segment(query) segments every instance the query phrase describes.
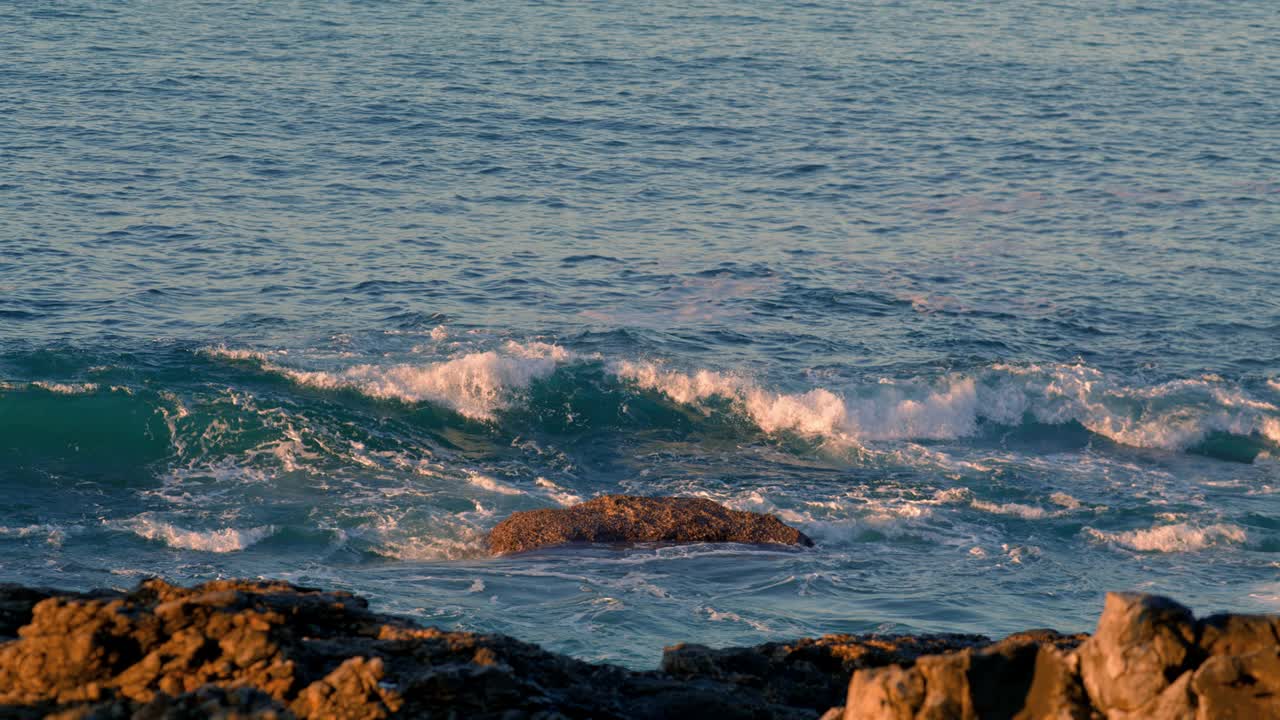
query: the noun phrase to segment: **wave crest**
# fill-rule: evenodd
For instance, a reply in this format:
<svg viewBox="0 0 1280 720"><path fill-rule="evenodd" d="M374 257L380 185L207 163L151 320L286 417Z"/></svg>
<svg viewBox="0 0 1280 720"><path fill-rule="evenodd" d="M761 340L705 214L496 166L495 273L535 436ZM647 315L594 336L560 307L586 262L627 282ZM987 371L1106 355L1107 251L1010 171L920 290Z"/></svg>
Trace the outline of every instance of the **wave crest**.
<svg viewBox="0 0 1280 720"><path fill-rule="evenodd" d="M1205 526L1195 526L1184 522L1170 525L1156 526L1148 529L1112 532L1100 530L1086 526L1081 532L1098 541L1142 552L1158 552L1163 553L1196 551L1220 544L1244 544L1248 537L1246 529L1230 524L1217 524Z"/></svg>
<svg viewBox="0 0 1280 720"><path fill-rule="evenodd" d="M372 397L410 402L431 402L446 406L468 418L487 421L494 419L497 412L512 405L514 392L527 388L533 381L550 376L558 366L573 359L574 354L556 345L538 342L523 344L508 341L502 352L492 351L469 353L453 359L422 365L403 364L391 366L361 364L337 372L311 371L271 367L300 384L326 389L353 389Z"/></svg>
<svg viewBox="0 0 1280 720"><path fill-rule="evenodd" d="M1016 427L1028 417L1050 426L1077 423L1092 432L1128 446L1186 451L1218 433L1243 437L1256 437L1280 446L1280 407L1253 397L1215 376L1173 381L1150 387L1130 387L1084 365L1018 366L999 364L971 373L952 373L936 379L883 380L841 394L823 387L792 395L768 390L741 376L704 370L684 374L653 362L618 361L612 364L613 374L641 389L658 392L677 403L697 406L715 397L724 398L765 433L788 432L825 439L858 442L958 438L976 434L981 420Z"/></svg>
<svg viewBox="0 0 1280 720"><path fill-rule="evenodd" d="M145 539L162 542L171 548L219 553L240 552L276 533L276 527L268 525L243 529L227 528L200 531L187 529L148 517L139 517L125 524L126 529Z"/></svg>
<svg viewBox="0 0 1280 720"><path fill-rule="evenodd" d="M1269 447L1280 447L1280 407L1214 375L1136 386L1084 364L1001 364L928 378L883 379L840 388L815 387L797 393L767 388L744 375L707 369L679 370L660 362L619 359L604 364L607 373L630 387L661 394L675 403L713 412L708 401L719 399L766 434L787 433L856 446L875 441L948 440L976 435L984 422L1016 427L1028 423L1051 425L1077 424L1090 432L1127 446L1173 450L1203 449L1206 454L1247 461ZM434 362L386 365L364 363L338 370L311 370L277 365L263 352L217 348L205 352L226 359L258 361L263 369L284 375L298 384L327 389L352 389L371 397L438 404L473 420L490 421L526 398L529 387L568 364L596 360L551 343L509 341L497 349L469 352Z"/></svg>

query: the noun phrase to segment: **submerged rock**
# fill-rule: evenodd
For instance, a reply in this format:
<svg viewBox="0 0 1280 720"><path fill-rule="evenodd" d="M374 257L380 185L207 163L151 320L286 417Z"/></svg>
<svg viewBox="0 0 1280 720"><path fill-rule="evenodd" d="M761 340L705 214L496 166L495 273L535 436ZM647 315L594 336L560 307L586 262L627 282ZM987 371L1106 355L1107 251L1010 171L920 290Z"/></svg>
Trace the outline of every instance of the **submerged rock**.
<svg viewBox="0 0 1280 720"><path fill-rule="evenodd" d="M495 554L515 553L543 547L575 543L668 542L672 543L727 542L813 546L812 540L799 531L786 525L772 515L732 510L704 498L662 497L657 498L621 495L609 495L570 507L516 512L497 525L489 534L489 548Z"/></svg>

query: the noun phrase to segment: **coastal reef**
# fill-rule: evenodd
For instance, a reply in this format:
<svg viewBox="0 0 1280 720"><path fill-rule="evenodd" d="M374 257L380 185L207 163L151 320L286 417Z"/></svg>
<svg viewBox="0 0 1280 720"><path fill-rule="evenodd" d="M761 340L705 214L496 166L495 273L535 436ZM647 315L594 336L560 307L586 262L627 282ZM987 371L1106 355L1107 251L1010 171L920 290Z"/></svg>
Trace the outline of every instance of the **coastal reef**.
<svg viewBox="0 0 1280 720"><path fill-rule="evenodd" d="M621 543L654 542L672 543L725 542L813 546L813 541L801 532L784 524L772 515L730 509L705 498L608 495L569 507L541 509L514 513L494 527L489 536L489 549L495 554L517 553L543 547L577 543Z"/></svg>
<svg viewBox="0 0 1280 720"><path fill-rule="evenodd" d="M360 596L264 581L215 581L188 589L151 578L127 592L68 593L10 585L0 586L0 718L165 718L678 718L1263 718L1280 717L1280 616L1218 615L1196 620L1188 609L1164 597L1111 593L1093 637L1042 630L1019 633L996 642L978 635L878 636L835 635L726 650L681 644L667 649L658 670L642 671L582 662L503 635L448 631L420 626L409 619L372 612Z"/></svg>

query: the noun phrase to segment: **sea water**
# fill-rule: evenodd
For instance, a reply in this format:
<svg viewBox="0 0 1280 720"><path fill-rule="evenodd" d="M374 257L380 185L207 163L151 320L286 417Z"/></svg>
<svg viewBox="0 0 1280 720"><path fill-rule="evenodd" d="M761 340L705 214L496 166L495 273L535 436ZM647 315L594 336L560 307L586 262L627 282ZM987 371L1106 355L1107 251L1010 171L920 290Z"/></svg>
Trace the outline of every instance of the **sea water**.
<svg viewBox="0 0 1280 720"><path fill-rule="evenodd" d="M1108 589L1170 593L1200 612L1280 610L1280 28L1273 3L903 2L297 2L73 2L0 4L0 580L75 589L130 586L150 574L186 583L221 577L266 577L366 594L377 608L445 627L502 632L583 658L653 668L665 643L747 644L831 632L1089 630ZM511 511L567 505L605 493L697 496L777 516L815 538L815 549L713 545L571 548L487 558L485 533Z"/></svg>

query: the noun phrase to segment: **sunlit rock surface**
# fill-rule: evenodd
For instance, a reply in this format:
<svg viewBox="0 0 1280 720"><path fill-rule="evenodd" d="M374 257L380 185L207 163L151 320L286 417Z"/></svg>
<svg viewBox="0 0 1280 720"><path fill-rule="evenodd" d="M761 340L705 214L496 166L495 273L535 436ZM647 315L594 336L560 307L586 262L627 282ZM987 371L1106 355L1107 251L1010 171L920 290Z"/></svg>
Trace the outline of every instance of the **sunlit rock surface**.
<svg viewBox="0 0 1280 720"><path fill-rule="evenodd" d="M996 718L1040 718L1132 720L1147 719L1280 718L1280 616L1217 615L1197 620L1189 609L1167 598L1134 593L1109 593L1094 635L1076 646L1055 634L1022 633L986 647L967 648L955 653L923 657L913 664L902 663L854 672L844 707L831 710L828 716L845 720L951 718L961 719Z"/></svg>
<svg viewBox="0 0 1280 720"><path fill-rule="evenodd" d="M579 543L667 542L671 543L724 542L813 546L813 542L801 532L784 524L772 515L732 510L710 500L699 498L608 495L569 507L541 509L514 513L493 528L489 536L489 549L496 554L516 553L543 547Z"/></svg>
<svg viewBox="0 0 1280 720"><path fill-rule="evenodd" d="M117 718L383 718L388 717L569 718L1139 718L1280 718L1280 616L1217 615L1198 620L1173 600L1145 595L1111 593L1093 637L1034 629L995 642L978 635L882 636L835 635L722 650L684 643L667 648L658 670L636 671L579 661L506 636L424 628L405 618L374 613L360 596L263 581L217 581L187 589L150 579L128 592L67 593L0 584L0 717Z"/></svg>

